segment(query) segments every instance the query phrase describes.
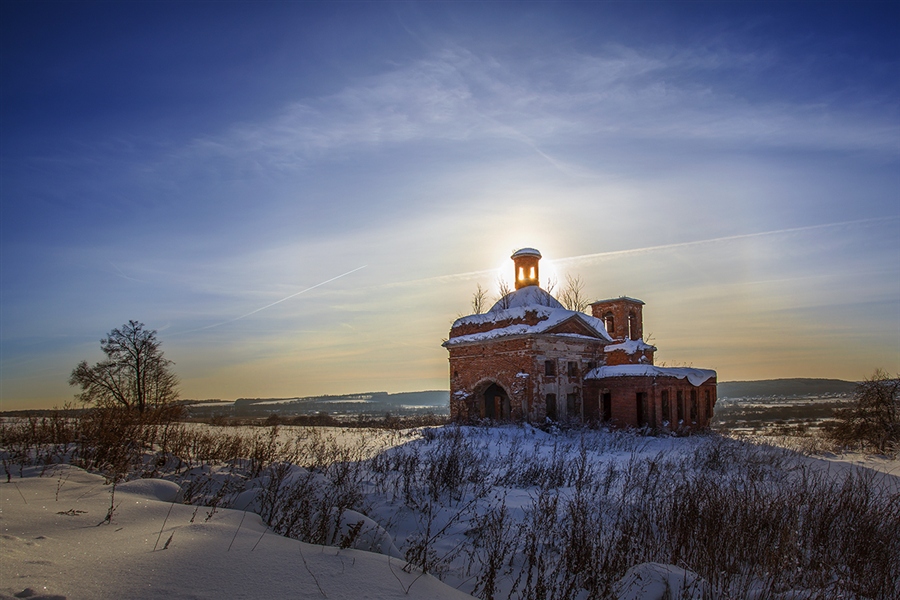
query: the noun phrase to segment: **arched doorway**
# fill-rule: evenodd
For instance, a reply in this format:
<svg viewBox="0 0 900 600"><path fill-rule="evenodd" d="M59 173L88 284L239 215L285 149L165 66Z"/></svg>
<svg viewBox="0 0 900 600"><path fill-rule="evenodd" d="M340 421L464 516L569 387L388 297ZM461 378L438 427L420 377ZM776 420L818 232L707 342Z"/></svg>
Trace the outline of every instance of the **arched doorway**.
<svg viewBox="0 0 900 600"><path fill-rule="evenodd" d="M496 420L510 420L510 400L508 395L502 387L495 383L491 383L485 390L483 394L483 414L485 418Z"/></svg>

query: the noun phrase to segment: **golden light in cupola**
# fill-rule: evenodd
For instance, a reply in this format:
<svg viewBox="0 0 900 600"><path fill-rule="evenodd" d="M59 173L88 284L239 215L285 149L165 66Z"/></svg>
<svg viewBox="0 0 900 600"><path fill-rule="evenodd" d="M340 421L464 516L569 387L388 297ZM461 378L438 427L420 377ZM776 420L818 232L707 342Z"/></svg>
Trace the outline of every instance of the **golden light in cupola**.
<svg viewBox="0 0 900 600"><path fill-rule="evenodd" d="M529 286L539 286L539 262L542 256L540 252L533 248L523 248L514 252L511 257L514 262L514 268L515 288L516 290Z"/></svg>

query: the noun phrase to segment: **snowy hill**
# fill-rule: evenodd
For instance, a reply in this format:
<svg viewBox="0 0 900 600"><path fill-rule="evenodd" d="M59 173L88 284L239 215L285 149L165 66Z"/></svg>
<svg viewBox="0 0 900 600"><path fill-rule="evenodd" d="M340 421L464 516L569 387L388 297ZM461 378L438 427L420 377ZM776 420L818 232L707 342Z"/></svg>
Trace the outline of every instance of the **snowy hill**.
<svg viewBox="0 0 900 600"><path fill-rule="evenodd" d="M221 428L194 425L167 430L167 451L148 452L126 482L112 487L105 478L72 466L40 463L79 460L77 448L7 446L3 453L9 481L0 485L3 528L0 598L284 598L462 598L653 598L678 597L780 599L807 597L886 598L900 594L900 521L895 517L900 474L897 461L870 461L858 466L806 457L782 449L710 435L683 438L642 436L628 431L536 429L530 426L446 427L399 431L304 428ZM217 448L245 448L247 459L216 458ZM18 430L7 430L4 439L13 443Z"/></svg>

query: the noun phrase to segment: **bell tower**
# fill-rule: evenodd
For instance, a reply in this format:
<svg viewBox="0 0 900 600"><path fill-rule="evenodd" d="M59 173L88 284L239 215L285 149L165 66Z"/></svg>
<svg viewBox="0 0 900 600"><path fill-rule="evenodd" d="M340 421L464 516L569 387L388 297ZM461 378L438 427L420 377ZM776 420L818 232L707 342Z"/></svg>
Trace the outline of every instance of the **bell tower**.
<svg viewBox="0 0 900 600"><path fill-rule="evenodd" d="M539 262L542 256L540 252L533 248L523 248L514 252L511 257L514 262L514 277L516 290L529 286L539 286Z"/></svg>

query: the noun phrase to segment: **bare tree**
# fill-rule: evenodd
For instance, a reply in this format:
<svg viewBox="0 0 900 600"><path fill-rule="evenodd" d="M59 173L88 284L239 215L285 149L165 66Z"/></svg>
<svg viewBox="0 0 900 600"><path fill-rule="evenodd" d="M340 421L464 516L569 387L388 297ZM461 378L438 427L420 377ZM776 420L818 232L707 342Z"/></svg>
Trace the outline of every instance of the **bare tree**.
<svg viewBox="0 0 900 600"><path fill-rule="evenodd" d="M485 312L488 299L486 290L478 283L472 298L472 304L473 314L481 314Z"/></svg>
<svg viewBox="0 0 900 600"><path fill-rule="evenodd" d="M559 297L560 302L569 310L580 312L585 312L590 304L583 291L584 283L580 276L566 275L566 286L561 291Z"/></svg>
<svg viewBox="0 0 900 600"><path fill-rule="evenodd" d="M150 407L160 407L178 398L177 377L169 370L173 362L164 358L154 330L146 330L144 324L131 319L127 324L110 331L107 338L101 340L101 348L107 358L92 366L83 361L74 369L69 379L69 385L80 387L81 393L76 396L82 403L102 406L119 406L136 409L141 412Z"/></svg>
<svg viewBox="0 0 900 600"><path fill-rule="evenodd" d="M882 370L876 370L872 377L858 384L855 391L852 406L835 410L834 421L828 424L827 432L832 439L843 444L862 444L876 449L882 453L900 451L900 378L890 376Z"/></svg>
<svg viewBox="0 0 900 600"><path fill-rule="evenodd" d="M557 284L557 282L555 278L551 276L548 276L545 283L544 287L545 291L552 295L553 294Z"/></svg>
<svg viewBox="0 0 900 600"><path fill-rule="evenodd" d="M502 278L498 277L498 289L499 295L497 302L501 309L508 309L510 306L510 299L509 297L513 290L510 287L507 281Z"/></svg>

